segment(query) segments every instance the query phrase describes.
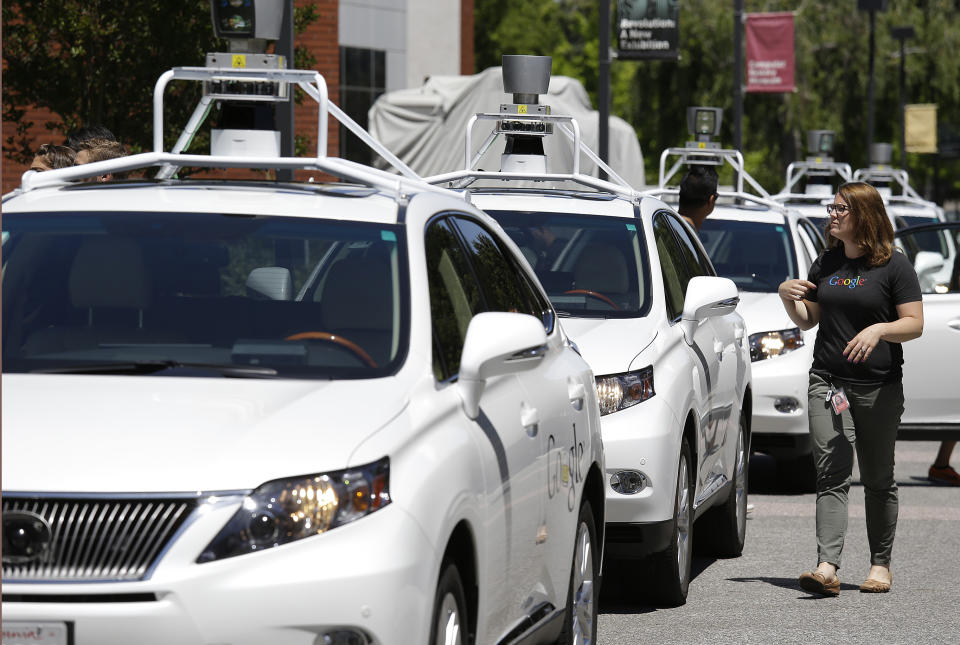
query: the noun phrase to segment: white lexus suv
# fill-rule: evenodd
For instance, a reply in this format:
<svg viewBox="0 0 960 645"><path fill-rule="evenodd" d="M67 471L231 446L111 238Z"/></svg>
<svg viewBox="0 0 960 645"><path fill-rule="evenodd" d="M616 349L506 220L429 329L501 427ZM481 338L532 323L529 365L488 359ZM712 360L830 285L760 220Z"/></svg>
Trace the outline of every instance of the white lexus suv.
<svg viewBox="0 0 960 645"><path fill-rule="evenodd" d="M69 645L203 643L383 645L594 642L604 520L604 463L593 374L560 327L555 311L515 245L492 219L450 191L334 158L262 158L171 154L156 152L23 177L22 187L3 200L3 641ZM147 179L100 183L81 180L158 166L302 168L345 178L352 183ZM322 76L307 71L176 68L169 78L297 83L312 96L325 94ZM323 127L317 149L327 150Z"/></svg>
<svg viewBox="0 0 960 645"><path fill-rule="evenodd" d="M697 541L722 556L740 556L745 538L751 407L751 370L745 323L737 311L738 295L734 282L717 276L692 228L662 201L637 193L581 143L575 119L555 114L533 100L548 89L549 57L504 57L504 86L515 102L501 107L498 114L479 114L467 124L465 169L428 178L439 185L466 188L471 202L497 219L533 267L567 331L595 372L606 458L605 482L607 527L605 559L641 561L647 598L665 605L684 604L688 592L695 519L700 518ZM472 169L470 131L476 121L495 121L491 136L507 135L500 172ZM570 137L575 151L573 172L547 172L541 141L553 129ZM589 156L615 180L604 181L579 173L579 154ZM544 74L528 73L527 63ZM492 137L478 147L486 151Z"/></svg>

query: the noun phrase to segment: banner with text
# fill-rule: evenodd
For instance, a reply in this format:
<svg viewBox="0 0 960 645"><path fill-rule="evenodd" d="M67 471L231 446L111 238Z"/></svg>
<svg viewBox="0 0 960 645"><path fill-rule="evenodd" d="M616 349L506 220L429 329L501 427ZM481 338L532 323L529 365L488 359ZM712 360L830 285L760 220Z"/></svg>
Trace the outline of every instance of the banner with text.
<svg viewBox="0 0 960 645"><path fill-rule="evenodd" d="M747 14L745 25L746 53L746 92L791 92L795 91L794 26L794 14L789 12L775 13Z"/></svg>
<svg viewBox="0 0 960 645"><path fill-rule="evenodd" d="M622 59L678 59L678 2L674 0L617 0L617 58Z"/></svg>

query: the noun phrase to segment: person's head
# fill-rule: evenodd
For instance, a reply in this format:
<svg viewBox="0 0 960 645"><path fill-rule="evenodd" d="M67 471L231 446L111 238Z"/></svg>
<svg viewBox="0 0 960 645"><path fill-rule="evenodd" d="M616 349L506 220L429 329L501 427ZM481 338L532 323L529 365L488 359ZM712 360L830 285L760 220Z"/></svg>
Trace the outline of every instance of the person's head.
<svg viewBox="0 0 960 645"><path fill-rule="evenodd" d="M122 157L128 155L127 151L123 145L115 141L106 141L95 147L83 148L77 152L75 161L76 165L80 165L113 159ZM116 178L123 178L126 174L120 173L100 175L99 181L106 181Z"/></svg>
<svg viewBox="0 0 960 645"><path fill-rule="evenodd" d="M859 246L864 252L864 256L870 266L883 265L889 260L893 251L894 232L879 192L870 184L863 182L848 182L841 185L829 210L830 220L826 228L827 246L831 248L846 244Z"/></svg>
<svg viewBox="0 0 960 645"><path fill-rule="evenodd" d="M76 152L69 147L46 143L40 145L29 169L36 171L44 171L51 170L73 166L75 163Z"/></svg>
<svg viewBox="0 0 960 645"><path fill-rule="evenodd" d="M116 142L117 138L109 129L102 125L95 125L78 128L68 133L65 145L77 151L87 148L94 147L101 145L105 142Z"/></svg>
<svg viewBox="0 0 960 645"><path fill-rule="evenodd" d="M692 165L682 179L680 183L679 194L679 208L683 213L701 210L705 210L708 215L712 210L717 198L718 178L717 172L712 166L704 165Z"/></svg>
<svg viewBox="0 0 960 645"><path fill-rule="evenodd" d="M543 225L537 225L530 228L529 230L536 243L542 247L548 247L558 238L551 229Z"/></svg>

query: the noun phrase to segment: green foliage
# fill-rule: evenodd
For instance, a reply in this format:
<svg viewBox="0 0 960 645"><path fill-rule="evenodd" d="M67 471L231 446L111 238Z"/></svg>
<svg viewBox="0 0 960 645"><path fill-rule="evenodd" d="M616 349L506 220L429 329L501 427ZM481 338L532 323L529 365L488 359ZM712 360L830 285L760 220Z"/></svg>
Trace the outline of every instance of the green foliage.
<svg viewBox="0 0 960 645"><path fill-rule="evenodd" d="M23 163L32 159L35 146L46 141L33 141L26 135L33 123L24 119L26 106L45 107L63 120L44 123L50 134L49 140L59 143L65 133L81 125L104 124L135 152L152 149L153 87L159 75L173 66L203 66L206 52L226 51L226 44L214 37L208 0L144 0L123 4L106 0L9 0L3 3L3 119L16 125L14 132L3 140L5 157ZM165 99L165 146L171 147L199 99L200 86L196 83L174 83L169 84ZM319 17L314 2L295 9L293 30L298 34ZM309 69L317 60L305 48L295 48L295 62ZM191 146L195 151L208 145L208 133L201 131Z"/></svg>
<svg viewBox="0 0 960 645"><path fill-rule="evenodd" d="M834 129L837 133L836 157L856 168L867 165L867 105L869 69L869 17L851 1L839 3L828 0L745 0L745 12L795 12L796 92L789 94L744 94L743 143L747 170L772 193L781 189L787 164L805 156L805 131L813 129ZM688 140L685 115L687 105L710 105L725 108L721 142L733 146L733 0L685 0L680 3L680 56L678 61L613 61L611 68L612 113L630 122L638 133L649 179L657 176L660 151ZM960 7L956 0L898 0L890 3L890 10L876 15L875 44L875 142L893 142L897 164L899 159L899 43L889 34L892 26L912 25L918 35L907 43L906 74L906 103L937 103L938 121L960 132ZM585 0L476 0L476 69L499 65L502 52L553 55L553 73L578 77L596 102L598 63L597 2ZM939 161L939 182L935 182L936 156L909 154L907 165L915 188L937 198L960 194L960 162L951 159ZM933 193L937 183L945 189L938 196ZM615 18L616 3L611 0L611 18Z"/></svg>

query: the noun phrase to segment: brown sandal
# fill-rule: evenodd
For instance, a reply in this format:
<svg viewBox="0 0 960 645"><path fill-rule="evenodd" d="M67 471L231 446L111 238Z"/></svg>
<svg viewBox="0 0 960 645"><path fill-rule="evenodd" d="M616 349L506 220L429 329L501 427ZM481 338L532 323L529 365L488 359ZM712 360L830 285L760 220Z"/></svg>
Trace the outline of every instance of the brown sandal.
<svg viewBox="0 0 960 645"><path fill-rule="evenodd" d="M826 596L839 596L840 582L836 575L831 581L827 581L823 574L818 571L813 571L800 574L799 581L801 588L810 593L814 593Z"/></svg>
<svg viewBox="0 0 960 645"><path fill-rule="evenodd" d="M892 582L892 576L891 578L891 582L885 582L869 578L865 580L863 584L861 584L859 588L862 593L886 593L890 591Z"/></svg>

